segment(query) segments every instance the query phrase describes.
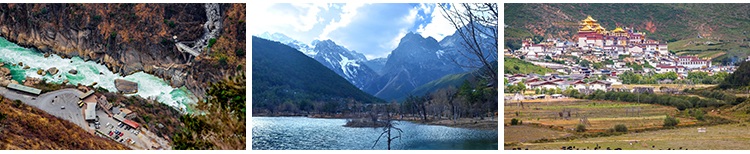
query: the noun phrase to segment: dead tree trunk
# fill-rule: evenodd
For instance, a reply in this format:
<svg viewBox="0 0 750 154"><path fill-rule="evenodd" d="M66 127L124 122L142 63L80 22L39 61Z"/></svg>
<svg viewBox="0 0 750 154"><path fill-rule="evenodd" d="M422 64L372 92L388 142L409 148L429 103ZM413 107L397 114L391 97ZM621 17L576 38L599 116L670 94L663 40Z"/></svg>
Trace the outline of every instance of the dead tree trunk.
<svg viewBox="0 0 750 154"><path fill-rule="evenodd" d="M383 131L375 142L373 146L370 148L374 148L377 144L383 135L386 135L387 143L388 150L391 150L391 142L396 139L401 137L401 133L404 132L399 128L394 127L395 124L393 124L391 119L389 116L386 120L386 125L387 126L383 127ZM398 135L394 137L392 137L392 133L390 132L394 129L397 131Z"/></svg>

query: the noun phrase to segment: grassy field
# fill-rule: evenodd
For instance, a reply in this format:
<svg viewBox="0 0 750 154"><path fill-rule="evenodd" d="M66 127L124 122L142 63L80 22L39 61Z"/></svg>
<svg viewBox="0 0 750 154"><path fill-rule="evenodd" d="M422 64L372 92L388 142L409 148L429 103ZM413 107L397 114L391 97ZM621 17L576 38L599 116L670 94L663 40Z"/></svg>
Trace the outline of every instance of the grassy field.
<svg viewBox="0 0 750 154"><path fill-rule="evenodd" d="M566 137L573 134L563 131L555 130L544 128L520 125L516 125L512 126L504 126L504 142L523 142L537 140L544 138L549 139L561 138Z"/></svg>
<svg viewBox="0 0 750 154"><path fill-rule="evenodd" d="M586 128L592 131L604 131L613 127L618 124L623 124L630 129L636 129L654 127L660 127L663 123L666 114L673 114L677 112L676 108L672 107L648 104L643 104L609 101L596 101L573 99L560 99L558 100L550 100L549 103L544 100L523 101L523 108L518 108L518 102L506 102L504 109L504 119L505 123L510 123L511 119L515 118L520 120L524 123L532 123L541 124L547 126L554 125L555 127L562 126L564 130L569 130L577 125L581 123L580 119L585 116L591 125ZM569 119L560 117L560 113L564 110L571 110ZM681 122L693 122L693 119L680 119ZM640 108L640 112L636 110L632 108ZM567 117L567 112L562 114Z"/></svg>
<svg viewBox="0 0 750 154"><path fill-rule="evenodd" d="M576 146L582 150L588 146L588 150L592 150L597 144L605 149L606 147L636 150L655 150L672 148L673 149L679 149L681 148L691 150L714 150L718 149L727 150L750 150L750 133L750 127L742 124L726 124L717 126L701 127L706 128L706 132L702 133L698 132L697 127L693 127L674 129L669 129L638 133L633 133L616 136L589 138L564 142L534 143L526 143L523 145L509 147L505 147L506 150L517 147L526 148L531 150L552 149L559 149L563 146ZM632 141L633 145L629 145Z"/></svg>

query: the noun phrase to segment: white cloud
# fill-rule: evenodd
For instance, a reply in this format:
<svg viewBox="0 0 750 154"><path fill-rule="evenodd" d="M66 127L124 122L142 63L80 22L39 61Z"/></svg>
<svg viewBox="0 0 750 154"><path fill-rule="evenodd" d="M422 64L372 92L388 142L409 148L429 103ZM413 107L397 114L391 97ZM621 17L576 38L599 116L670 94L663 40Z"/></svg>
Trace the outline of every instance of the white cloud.
<svg viewBox="0 0 750 154"><path fill-rule="evenodd" d="M291 24L296 28L295 31L308 31L313 28L314 25L318 23L318 12L322 11L321 10L320 8L324 8L328 10L326 4L319 3L313 4L304 4L292 3L293 7L294 6L301 11L307 10L306 14L303 15L298 17L297 20L292 20L298 22L292 22ZM296 18L292 16L293 17L286 17L289 18Z"/></svg>
<svg viewBox="0 0 750 154"><path fill-rule="evenodd" d="M402 21L404 25L410 25L409 26L399 29L399 34L395 37L389 42L387 44L381 45L382 48L386 48L387 49L392 50L396 48L400 42L400 39L405 36L408 32L407 30L410 26L411 25L414 25L417 17L423 18L418 13L421 8L419 7L415 7L411 9L410 9L408 15L404 16Z"/></svg>
<svg viewBox="0 0 750 154"><path fill-rule="evenodd" d="M416 7L413 8L409 10L409 14L403 18L405 23L412 25L414 24L415 19L419 16L418 13L418 12L420 8ZM421 16L420 17L421 19Z"/></svg>
<svg viewBox="0 0 750 154"><path fill-rule="evenodd" d="M317 16L323 10L328 10L329 6L325 4L318 3L314 4L302 4L296 3L292 4L286 3L257 3L249 6L248 13L253 15L250 17L252 21L262 21L257 24L250 24L251 34L259 34L266 31L273 32L277 32L293 30L297 32L305 32L310 30L317 24L319 23L324 19Z"/></svg>
<svg viewBox="0 0 750 154"><path fill-rule="evenodd" d="M433 8L435 8L437 4L433 3L420 3L420 6L422 10L423 10L425 14L430 14L432 12Z"/></svg>
<svg viewBox="0 0 750 154"><path fill-rule="evenodd" d="M400 42L400 39L404 37L407 33L407 30L405 29L401 29L400 31L399 29L399 34L394 37L391 41L386 44L381 45L381 48L384 48L392 50L396 48Z"/></svg>
<svg viewBox="0 0 750 154"><path fill-rule="evenodd" d="M341 17L339 21L333 21L333 20L327 25L323 31L323 33L319 35L318 39L324 40L329 38L328 34L332 31L342 27L346 27L353 19L353 17L357 15L357 9L365 5L366 4L360 3L349 3L342 7L342 12L339 17Z"/></svg>
<svg viewBox="0 0 750 154"><path fill-rule="evenodd" d="M438 41L442 40L445 37L454 33L456 29L451 24L448 20L443 17L443 15L444 11L439 7L432 7L432 13L431 15L432 19L431 23L430 23L423 27L422 27L416 31L420 33L424 36L431 36L437 40Z"/></svg>

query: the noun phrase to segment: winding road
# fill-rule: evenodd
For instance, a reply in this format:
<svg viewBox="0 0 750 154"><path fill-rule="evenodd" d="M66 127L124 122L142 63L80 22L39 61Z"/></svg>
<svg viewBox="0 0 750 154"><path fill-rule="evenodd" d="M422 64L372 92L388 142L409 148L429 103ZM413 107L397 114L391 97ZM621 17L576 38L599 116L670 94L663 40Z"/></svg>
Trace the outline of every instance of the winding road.
<svg viewBox="0 0 750 154"><path fill-rule="evenodd" d="M13 100L20 100L24 103L38 108L43 110L50 114L68 121L72 122L77 125L87 130L89 130L87 123L83 117L83 110L76 105L78 97L84 93L74 88L63 89L45 93L38 96L33 96L33 94L28 94L8 89L4 87L0 87L0 93L6 98ZM61 96L74 97L76 99L65 99L68 100L74 100L72 101L52 102L56 98ZM67 107L64 109L60 108L63 106Z"/></svg>

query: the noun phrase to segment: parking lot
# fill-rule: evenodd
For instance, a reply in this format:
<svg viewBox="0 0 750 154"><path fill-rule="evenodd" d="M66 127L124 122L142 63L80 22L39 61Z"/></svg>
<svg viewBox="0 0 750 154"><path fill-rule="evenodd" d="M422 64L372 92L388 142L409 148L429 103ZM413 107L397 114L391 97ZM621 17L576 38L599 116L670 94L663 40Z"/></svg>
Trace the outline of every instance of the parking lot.
<svg viewBox="0 0 750 154"><path fill-rule="evenodd" d="M99 116L99 120L100 128L95 130L97 130L103 133L107 136L116 141L133 147L130 148L139 149L146 149L144 141L137 135L141 133L135 129L132 129L128 126L123 124L123 126L121 127L117 125L121 123L108 115L103 111L99 110L96 112ZM119 136L113 132L118 132L122 132L123 136L115 137ZM135 142L132 144L126 140L131 139ZM110 136L109 134L110 130L113 134ZM119 141L122 140L122 142Z"/></svg>

